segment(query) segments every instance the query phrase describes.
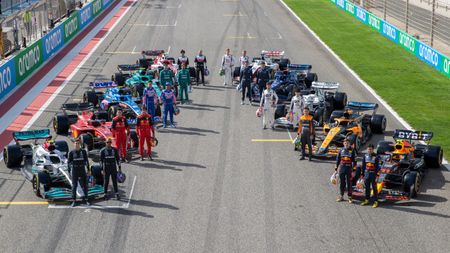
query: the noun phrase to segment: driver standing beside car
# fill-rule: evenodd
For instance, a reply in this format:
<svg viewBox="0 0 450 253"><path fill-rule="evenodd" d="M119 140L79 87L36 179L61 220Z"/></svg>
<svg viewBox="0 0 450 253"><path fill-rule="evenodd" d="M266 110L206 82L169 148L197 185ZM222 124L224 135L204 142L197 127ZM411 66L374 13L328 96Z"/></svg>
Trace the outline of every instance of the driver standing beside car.
<svg viewBox="0 0 450 253"><path fill-rule="evenodd" d="M294 129L298 126L302 112L305 106L304 107L304 102L299 89L297 88L294 89L295 96L292 97L291 102L289 107L289 111L291 118L291 119L293 126Z"/></svg>
<svg viewBox="0 0 450 253"><path fill-rule="evenodd" d="M75 149L69 152L68 157L68 165L71 171L72 185L72 199L73 201L71 206L74 207L76 206L76 199L78 183L79 183L82 189L84 194L83 201L85 201L86 205L90 205L88 197L87 174L90 174L89 169L89 165L88 156L86 150L82 149L81 148L79 139L76 139L74 143ZM88 171L88 173L85 172Z"/></svg>
<svg viewBox="0 0 450 253"><path fill-rule="evenodd" d="M336 160L336 164L335 171L338 171L340 182L340 195L336 201L338 202L343 201L344 192L347 187L348 198L348 202L351 203L353 202L352 197L352 169L357 166L355 151L351 147L349 139L344 139L344 147L339 150Z"/></svg>
<svg viewBox="0 0 450 253"><path fill-rule="evenodd" d="M107 195L109 184L109 180L111 176L114 191L116 196L116 200L120 200L120 196L118 192L117 177L117 166L121 172L121 166L119 157L118 152L116 148L112 147L112 141L109 137L106 142L106 146L100 150L100 164L102 168L102 173L104 177L104 199L106 200L108 199Z"/></svg>
<svg viewBox="0 0 450 253"><path fill-rule="evenodd" d="M309 160L310 162L312 158L312 141L311 137L315 135L314 131L313 118L310 114L309 108L305 107L303 110L303 114L300 118L300 121L298 129L298 136L300 136L301 144L301 152L302 152L300 160L304 160L305 158L306 151L305 149L308 144Z"/></svg>
<svg viewBox="0 0 450 253"><path fill-rule="evenodd" d="M265 62L263 61L260 62L260 67L257 69L256 74L256 83L259 89L259 90L260 99L264 90L264 86L266 85L270 78L270 73L271 69L270 68L266 68Z"/></svg>
<svg viewBox="0 0 450 253"><path fill-rule="evenodd" d="M378 208L378 203L377 194L378 196L377 188L376 179L379 169L379 159L378 155L374 151L374 145L369 143L368 148L368 153L364 154L362 164L362 177L364 177L365 191L365 200L360 204L363 206L369 204L370 195L371 189L373 192L373 208Z"/></svg>
<svg viewBox="0 0 450 253"><path fill-rule="evenodd" d="M126 119L122 114L122 110L120 107L117 112L117 116L113 118L112 123L111 130L112 128L113 137L115 137L116 145L122 160L124 162L126 161L127 153L127 138L130 133L130 129L128 123Z"/></svg>
<svg viewBox="0 0 450 253"><path fill-rule="evenodd" d="M276 105L278 102L278 97L276 93L271 89L272 83L271 81L270 81L266 83L266 88L263 92L263 96L261 98L260 104L260 108L263 108L263 129L267 129L267 123L270 123L272 129L273 127L274 129L274 125L273 118L274 116L273 109Z"/></svg>
<svg viewBox="0 0 450 253"><path fill-rule="evenodd" d="M179 57L178 57L177 61L178 69L182 69L181 68L183 64L187 67L189 66L189 58L185 55L185 51L183 48L180 52L181 56Z"/></svg>
<svg viewBox="0 0 450 253"><path fill-rule="evenodd" d="M148 87L145 88L143 94L143 103L147 109L150 114L152 118L152 120L154 120L156 115L156 107L158 104L159 99L153 86L151 82L150 84L149 82Z"/></svg>

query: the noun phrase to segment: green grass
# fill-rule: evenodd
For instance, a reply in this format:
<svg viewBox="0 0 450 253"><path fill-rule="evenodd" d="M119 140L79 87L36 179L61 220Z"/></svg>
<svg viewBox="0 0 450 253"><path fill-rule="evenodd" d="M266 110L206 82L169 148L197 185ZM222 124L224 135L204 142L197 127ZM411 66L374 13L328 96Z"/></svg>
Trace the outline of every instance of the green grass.
<svg viewBox="0 0 450 253"><path fill-rule="evenodd" d="M450 120L450 79L444 76L437 71L385 37L336 6L327 0L284 0L311 29L391 106L411 125L418 130L430 131L434 132L433 143L441 145L446 151L450 152L450 131L448 127ZM448 152L445 157L450 157Z"/></svg>

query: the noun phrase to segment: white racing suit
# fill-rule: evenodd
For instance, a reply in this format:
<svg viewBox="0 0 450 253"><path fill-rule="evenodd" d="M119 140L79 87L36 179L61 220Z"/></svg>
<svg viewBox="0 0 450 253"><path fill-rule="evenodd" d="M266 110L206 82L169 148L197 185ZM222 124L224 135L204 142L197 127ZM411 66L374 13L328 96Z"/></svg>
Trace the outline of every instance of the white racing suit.
<svg viewBox="0 0 450 253"><path fill-rule="evenodd" d="M232 55L229 55L225 54L222 58L222 68L224 71L224 85L232 85L232 81L233 77L232 69L234 65L234 59Z"/></svg>
<svg viewBox="0 0 450 253"><path fill-rule="evenodd" d="M273 109L276 105L278 101L278 97L275 91L266 89L263 91L262 98L260 104L261 107L263 107L263 128L267 128L267 123L270 123L270 126L273 127L274 121L274 113Z"/></svg>
<svg viewBox="0 0 450 253"><path fill-rule="evenodd" d="M304 102L302 97L301 95L299 96L293 96L289 107L289 113L291 113L293 126L294 129L298 127L304 106Z"/></svg>
<svg viewBox="0 0 450 253"><path fill-rule="evenodd" d="M240 62L240 69L241 71L244 67L244 64L247 63L248 65L249 61L249 57L247 56L241 56L239 60Z"/></svg>

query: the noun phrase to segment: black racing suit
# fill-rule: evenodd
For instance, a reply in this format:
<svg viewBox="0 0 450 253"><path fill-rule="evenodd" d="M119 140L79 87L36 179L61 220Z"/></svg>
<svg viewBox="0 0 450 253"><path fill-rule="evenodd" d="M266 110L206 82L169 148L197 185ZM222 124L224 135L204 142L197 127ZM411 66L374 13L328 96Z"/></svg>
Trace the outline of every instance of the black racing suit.
<svg viewBox="0 0 450 253"><path fill-rule="evenodd" d="M120 171L121 169L120 161L119 157L118 152L116 148L112 147L109 149L105 146L100 152L100 163L102 167L102 169L104 173L104 193L107 194L109 184L109 180L111 176L114 191L117 195L118 192L117 179L117 167L118 165Z"/></svg>
<svg viewBox="0 0 450 253"><path fill-rule="evenodd" d="M338 169L340 181L340 195L343 196L344 194L345 188L347 188L347 192L349 197L353 196L352 195L352 168L357 166L356 165L356 157L355 152L352 148L347 149L343 148L339 150L336 161L336 166Z"/></svg>
<svg viewBox="0 0 450 253"><path fill-rule="evenodd" d="M263 67L265 68L259 68L256 73L256 84L258 85L260 98L262 98L262 94L268 81L270 80L270 76L271 68L267 67Z"/></svg>
<svg viewBox="0 0 450 253"><path fill-rule="evenodd" d="M69 152L68 157L68 165L71 170L72 182L72 198L75 202L76 198L76 194L78 183L79 183L83 190L84 194L84 199L86 200L88 196L87 177L86 169L89 170L89 165L88 156L86 150L73 150Z"/></svg>
<svg viewBox="0 0 450 253"><path fill-rule="evenodd" d="M200 75L201 73L202 83L203 85L204 83L205 67L207 62L206 57L203 55L197 55L195 58L196 73L196 77L197 85L199 84Z"/></svg>
<svg viewBox="0 0 450 253"><path fill-rule="evenodd" d="M364 176L365 190L365 199L368 200L370 199L370 192L372 186L373 194L373 200L376 201L378 192L377 191L376 180L377 174L379 170L379 158L375 153L371 154L367 153L368 154L364 154L363 158L362 167L362 175Z"/></svg>
<svg viewBox="0 0 450 253"><path fill-rule="evenodd" d="M250 101L252 101L251 91L252 73L252 68L251 66L247 66L247 67L241 69L240 74L240 78L242 93L242 101L244 101L245 99L246 94Z"/></svg>

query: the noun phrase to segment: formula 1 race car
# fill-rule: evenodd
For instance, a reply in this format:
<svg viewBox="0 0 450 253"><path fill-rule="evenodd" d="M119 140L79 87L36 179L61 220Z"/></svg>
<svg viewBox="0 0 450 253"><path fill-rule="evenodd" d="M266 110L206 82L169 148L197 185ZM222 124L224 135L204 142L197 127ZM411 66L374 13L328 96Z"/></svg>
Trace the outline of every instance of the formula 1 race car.
<svg viewBox="0 0 450 253"><path fill-rule="evenodd" d="M48 129L19 132L14 132L13 137L16 143L8 145L4 150L4 161L8 168L21 167L21 171L25 178L32 183L33 190L36 196L51 200L64 199L70 199L72 196L72 185L71 174L67 164L67 158L68 146L66 142L62 140L57 140L51 145L49 141L43 144L39 144L39 139L51 139L50 130ZM93 171L94 178L99 180L99 184L90 185L88 191L88 196L95 196L103 194L104 190L102 185L103 179L100 171ZM81 189L77 193L78 196L83 197L83 193ZM19 144L19 142L29 142L25 144Z"/></svg>
<svg viewBox="0 0 450 253"><path fill-rule="evenodd" d="M272 51L262 50L261 52L261 56L259 57L253 57L251 65L252 67L252 73L255 74L258 69L259 69L261 65L261 61L265 63L266 67L271 68L274 74L277 71L282 70L280 71L286 70L288 64L290 64L290 60L288 58L284 58L284 51ZM239 83L240 71L240 66L236 66L233 71L233 79L235 83Z"/></svg>
<svg viewBox="0 0 450 253"><path fill-rule="evenodd" d="M384 115L376 114L378 108L378 104L365 102L348 102L345 111L336 110L331 114L329 123L324 124L323 130L325 137L320 145L312 147L316 151L312 153L317 157L321 157L336 156L342 146L345 139L349 139L351 144L356 152L358 152L362 144L366 143L371 137L373 133L384 133L386 126L386 118ZM372 111L371 115L364 113L366 111Z"/></svg>
<svg viewBox="0 0 450 253"><path fill-rule="evenodd" d="M300 90L305 104L309 109L317 126L323 126L324 123L328 121L334 109L338 109L339 110L344 109L347 102L347 94L342 92L337 92L340 83L326 82L313 82L311 88L312 89L306 89ZM289 128L293 128L292 123L285 116L287 115L288 109L286 105L278 105L274 117L276 126L283 126Z"/></svg>
<svg viewBox="0 0 450 253"><path fill-rule="evenodd" d="M310 112L313 112L314 118L321 125L329 120L331 113L335 110L343 110L347 103L347 97L346 93L342 92L338 92L339 87L339 83L329 82L313 82L310 90L306 90L302 92L302 96L306 106L309 108Z"/></svg>
<svg viewBox="0 0 450 253"><path fill-rule="evenodd" d="M145 87L149 84L154 80L154 71L148 70L142 68L132 73L130 77L126 79L125 84L127 86L130 88L134 97L142 98Z"/></svg>
<svg viewBox="0 0 450 253"><path fill-rule="evenodd" d="M96 112L93 111L94 106L90 103L71 103L63 104L62 108L63 112L55 115L53 119L53 127L58 134L69 134L72 139L80 138L81 145L89 151L102 149L106 144L106 140L113 137L111 129L112 123L105 120L106 116L104 111ZM131 131L128 143L128 148L138 148L138 137L135 131ZM67 111L76 112L78 114L68 114ZM113 142L113 146L115 146L115 142Z"/></svg>
<svg viewBox="0 0 450 253"><path fill-rule="evenodd" d="M123 88L118 88L116 82L96 82L90 84L91 89L90 91L86 91L83 97L83 102L88 103L92 103L95 107L95 105L99 105L100 109L106 112L108 116L107 120L110 121L114 118L119 107L123 109L123 115L127 118L129 125L134 125L136 122L136 117L141 114L141 107L140 109L141 98L133 98L131 90L127 87ZM106 89L104 92L98 91L100 89Z"/></svg>
<svg viewBox="0 0 450 253"><path fill-rule="evenodd" d="M429 145L433 136L432 132L401 130L396 129L393 136L395 142L387 141L380 141L377 146L377 154L382 157L382 161L381 168L378 174L377 181L377 189L379 198L391 200L407 200L416 197L426 173L427 168L441 168L443 157L443 151L441 147L436 145ZM363 195L364 189L355 189L354 196ZM414 143L414 141L423 143Z"/></svg>

